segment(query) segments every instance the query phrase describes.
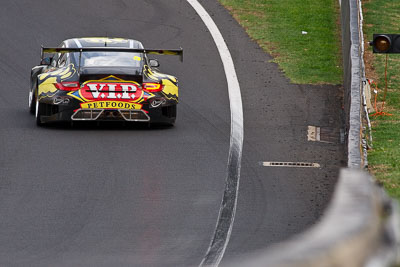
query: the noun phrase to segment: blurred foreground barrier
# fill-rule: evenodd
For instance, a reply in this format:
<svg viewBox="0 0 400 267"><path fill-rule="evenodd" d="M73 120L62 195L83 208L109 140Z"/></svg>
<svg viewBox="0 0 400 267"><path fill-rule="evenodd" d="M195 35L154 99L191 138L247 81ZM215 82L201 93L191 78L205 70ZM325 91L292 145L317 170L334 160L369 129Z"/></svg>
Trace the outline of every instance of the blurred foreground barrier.
<svg viewBox="0 0 400 267"><path fill-rule="evenodd" d="M259 251L230 263L225 266L240 266L259 267L263 266L284 267L326 267L330 266L345 267L366 266L370 267L381 266L394 266L399 263L399 232L400 228L397 204L387 197L384 191L374 183L372 177L366 172L354 169L342 169L336 189L332 200L320 222L310 229L288 241L272 246L265 251Z"/></svg>

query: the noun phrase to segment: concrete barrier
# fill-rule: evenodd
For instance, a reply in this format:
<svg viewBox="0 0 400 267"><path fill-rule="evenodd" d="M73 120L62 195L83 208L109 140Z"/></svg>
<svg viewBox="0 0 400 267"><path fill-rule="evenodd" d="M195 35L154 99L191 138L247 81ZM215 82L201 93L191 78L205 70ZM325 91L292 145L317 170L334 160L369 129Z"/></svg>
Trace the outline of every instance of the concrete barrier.
<svg viewBox="0 0 400 267"><path fill-rule="evenodd" d="M344 80L343 84L344 88L344 103L345 125L347 136L347 144L348 166L358 168L363 166L361 136L361 102L362 77L361 60L362 62L360 39L359 16L359 4L358 0L342 0L341 5L342 46L344 75Z"/></svg>

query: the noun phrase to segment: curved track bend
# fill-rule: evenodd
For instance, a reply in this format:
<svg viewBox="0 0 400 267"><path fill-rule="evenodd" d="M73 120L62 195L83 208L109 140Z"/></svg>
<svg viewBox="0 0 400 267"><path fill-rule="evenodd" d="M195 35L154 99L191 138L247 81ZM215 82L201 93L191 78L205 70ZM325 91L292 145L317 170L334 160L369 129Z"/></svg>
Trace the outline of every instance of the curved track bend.
<svg viewBox="0 0 400 267"><path fill-rule="evenodd" d="M214 230L225 182L229 144L230 116L227 87L224 71L217 50L209 33L193 9L184 0L139 0L135 1L117 0L70 0L13 1L5 0L0 11L0 69L1 91L0 100L0 266L197 266L204 257ZM218 25L233 55L242 89L245 123L245 141L238 209L231 239L223 262L285 238L308 227L318 218L329 199L336 177L342 149L336 144L309 143L305 140L307 124L336 127L338 119L332 112L335 108L337 87L311 87L291 85L279 73L275 65L268 63L269 58L252 42L226 11L213 0L204 5ZM125 127L116 125L65 127L56 126L37 128L27 109L27 98L30 68L39 62L40 45L58 45L62 40L73 37L106 36L140 39L148 48L185 48L185 60L183 64L174 58L160 57L161 71L180 77L180 100L177 124L172 128ZM260 167L259 161L300 161L320 161L322 169L281 169Z"/></svg>

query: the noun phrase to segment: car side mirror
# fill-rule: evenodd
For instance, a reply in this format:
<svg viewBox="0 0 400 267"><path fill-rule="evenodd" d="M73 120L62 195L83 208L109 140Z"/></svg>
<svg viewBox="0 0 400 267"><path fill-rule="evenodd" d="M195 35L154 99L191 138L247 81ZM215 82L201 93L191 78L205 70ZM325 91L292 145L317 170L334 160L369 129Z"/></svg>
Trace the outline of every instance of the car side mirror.
<svg viewBox="0 0 400 267"><path fill-rule="evenodd" d="M160 65L158 60L154 59L150 59L149 62L150 67L159 67Z"/></svg>
<svg viewBox="0 0 400 267"><path fill-rule="evenodd" d="M46 57L42 59L40 65L50 65L51 63L52 58L50 57Z"/></svg>

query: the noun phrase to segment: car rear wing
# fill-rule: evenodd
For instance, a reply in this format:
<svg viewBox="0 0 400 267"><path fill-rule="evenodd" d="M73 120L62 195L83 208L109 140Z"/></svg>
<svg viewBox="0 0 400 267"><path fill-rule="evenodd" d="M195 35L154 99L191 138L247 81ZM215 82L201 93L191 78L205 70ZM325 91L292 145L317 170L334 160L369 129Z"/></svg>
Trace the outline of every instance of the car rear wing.
<svg viewBox="0 0 400 267"><path fill-rule="evenodd" d="M56 48L49 47L45 47L41 46L41 60L43 60L45 53L68 53L79 52L81 57L82 52L121 52L142 53L156 55L173 55L180 56L180 60L183 62L183 48L177 49L136 49L120 47L95 47L73 48L64 48L60 47Z"/></svg>

